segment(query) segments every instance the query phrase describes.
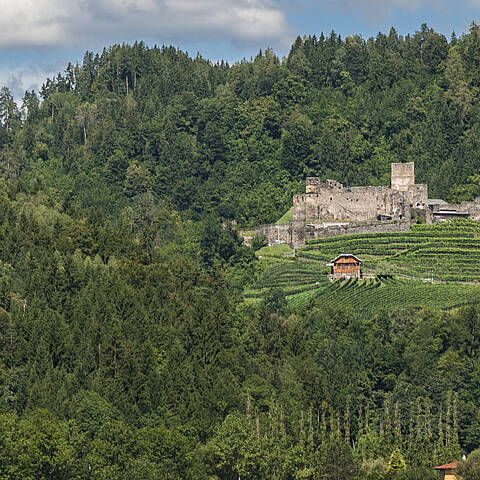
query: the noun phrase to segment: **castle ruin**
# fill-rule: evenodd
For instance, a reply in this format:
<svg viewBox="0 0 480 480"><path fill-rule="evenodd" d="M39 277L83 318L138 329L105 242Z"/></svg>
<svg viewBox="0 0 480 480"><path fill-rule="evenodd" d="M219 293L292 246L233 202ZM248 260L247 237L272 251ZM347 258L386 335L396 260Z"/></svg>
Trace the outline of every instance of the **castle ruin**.
<svg viewBox="0 0 480 480"><path fill-rule="evenodd" d="M306 192L293 196L294 219L287 224L278 224L264 225L256 228L256 235L264 235L268 244L287 243L293 248L303 246L306 240L347 234L409 231L413 214L420 214L425 217L428 224L454 217L467 217L480 220L480 199L456 205L450 205L441 200L428 200L428 185L415 183L414 163L391 163L391 187L381 186L347 187L334 180L323 181L318 177L308 177L306 181Z"/></svg>
<svg viewBox="0 0 480 480"><path fill-rule="evenodd" d="M342 221L363 222L379 220L400 220L410 218L410 208L423 208L427 201L428 193L427 185L415 184L414 162L402 164L392 164L391 177L391 187L379 186L353 187L347 187L333 180L322 181L316 177L308 177L306 181L306 193L294 195L293 202L295 219L308 222L323 221Z"/></svg>

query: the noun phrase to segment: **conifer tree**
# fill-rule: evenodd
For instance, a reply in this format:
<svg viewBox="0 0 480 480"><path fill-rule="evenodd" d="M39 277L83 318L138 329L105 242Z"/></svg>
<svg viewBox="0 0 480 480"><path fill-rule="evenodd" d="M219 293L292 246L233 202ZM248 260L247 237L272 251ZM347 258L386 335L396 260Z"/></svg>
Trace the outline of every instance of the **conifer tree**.
<svg viewBox="0 0 480 480"><path fill-rule="evenodd" d="M394 419L395 423L395 428L394 443L396 447L400 446L402 442L402 437L400 411L399 403L397 401L395 404L394 417L396 418Z"/></svg>
<svg viewBox="0 0 480 480"><path fill-rule="evenodd" d="M406 463L404 458L399 448L395 448L391 454L388 463L387 467L387 471L395 474L399 474L407 469Z"/></svg>
<svg viewBox="0 0 480 480"><path fill-rule="evenodd" d="M384 434L387 447L391 447L393 438L392 432L391 409L391 398L388 396L384 403Z"/></svg>

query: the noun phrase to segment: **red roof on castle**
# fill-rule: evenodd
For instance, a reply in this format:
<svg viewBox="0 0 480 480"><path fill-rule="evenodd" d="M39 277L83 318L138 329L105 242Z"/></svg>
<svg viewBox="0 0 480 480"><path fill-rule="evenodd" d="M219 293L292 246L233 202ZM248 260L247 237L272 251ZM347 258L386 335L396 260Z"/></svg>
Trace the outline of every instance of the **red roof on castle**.
<svg viewBox="0 0 480 480"><path fill-rule="evenodd" d="M458 462L456 461L450 463L435 467L436 470L452 470L457 468L457 466Z"/></svg>

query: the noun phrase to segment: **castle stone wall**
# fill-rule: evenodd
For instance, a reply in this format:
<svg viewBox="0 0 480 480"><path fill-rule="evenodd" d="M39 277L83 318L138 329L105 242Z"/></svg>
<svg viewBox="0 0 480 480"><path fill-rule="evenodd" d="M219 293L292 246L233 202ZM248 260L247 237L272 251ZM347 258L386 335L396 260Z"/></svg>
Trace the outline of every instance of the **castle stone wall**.
<svg viewBox="0 0 480 480"><path fill-rule="evenodd" d="M409 187L405 195L408 200L410 207L414 208L421 209L425 208L427 202L428 196L428 186L425 184L414 184Z"/></svg>
<svg viewBox="0 0 480 480"><path fill-rule="evenodd" d="M272 224L262 225L255 228L255 234L264 236L268 245L271 245L277 243L283 243L292 244L292 230L290 224Z"/></svg>
<svg viewBox="0 0 480 480"><path fill-rule="evenodd" d="M406 214L406 203L405 196L387 187L379 186L358 187L346 188L339 184L333 188L325 184L316 184L314 193L298 194L294 196L294 215L297 220L315 221L322 220L367 221L377 219L379 215L386 215L396 219L402 219Z"/></svg>
<svg viewBox="0 0 480 480"><path fill-rule="evenodd" d="M462 202L462 206L465 203L467 204L466 207L470 215L470 218L477 221L480 221L480 198L476 198L473 202Z"/></svg>
<svg viewBox="0 0 480 480"><path fill-rule="evenodd" d="M286 243L293 247L303 246L308 239L320 238L359 233L374 233L410 231L411 211L422 211L421 215L426 218L427 223L431 223L455 216L465 216L480 221L480 198L472 202L463 202L458 205L436 205L432 212L427 208L428 188L426 184L415 184L414 162L408 163L392 163L391 168L391 187L377 186L346 187L335 180L327 180L323 182L318 177L307 177L306 182L306 193L293 196L294 220L287 224L258 226L255 233L265 236L269 244ZM328 221L336 223L328 225Z"/></svg>
<svg viewBox="0 0 480 480"><path fill-rule="evenodd" d="M434 205L431 212L428 212L427 219L427 223L431 224L446 219L455 217L455 215L466 217L476 221L480 221L480 197L472 201L464 201L459 204L450 204ZM452 214L446 213L442 216L442 212L450 212Z"/></svg>
<svg viewBox="0 0 480 480"><path fill-rule="evenodd" d="M307 236L306 226L305 222L296 220L294 220L289 223L290 231L290 240L289 244L292 248L296 248L299 246L305 245L306 241L306 234Z"/></svg>
<svg viewBox="0 0 480 480"><path fill-rule="evenodd" d="M378 222L378 221L359 223L354 223L346 225L332 226L324 228L317 228L307 225L306 226L306 240L332 237L344 235L371 233L407 232L410 231L410 219L405 219L407 220Z"/></svg>
<svg viewBox="0 0 480 480"><path fill-rule="evenodd" d="M306 221L339 220L363 222L376 220L381 217L396 220L401 220L410 217L410 208L424 209L428 196L428 186L423 184L415 184L414 163L393 163L391 167L391 187L381 186L362 186L348 188L334 180L327 180L323 182L318 177L307 177L306 182L306 193L295 195L293 200L294 208L294 219Z"/></svg>
<svg viewBox="0 0 480 480"><path fill-rule="evenodd" d="M332 237L343 235L370 233L405 232L410 230L410 219L396 221L385 221L381 222L377 221L352 223L335 225L325 225L322 223L308 223L301 221L292 221L287 224L278 224L264 225L260 226L255 229L255 234L265 236L268 245L279 243L285 243L294 248L303 247L307 240Z"/></svg>

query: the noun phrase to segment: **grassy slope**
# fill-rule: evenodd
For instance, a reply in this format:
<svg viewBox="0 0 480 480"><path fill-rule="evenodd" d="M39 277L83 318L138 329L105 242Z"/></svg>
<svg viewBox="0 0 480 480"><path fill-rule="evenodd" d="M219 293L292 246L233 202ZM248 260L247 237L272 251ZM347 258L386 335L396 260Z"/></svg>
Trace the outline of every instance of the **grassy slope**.
<svg viewBox="0 0 480 480"><path fill-rule="evenodd" d="M274 223L281 224L289 223L289 221L293 220L294 209L293 205L289 210L287 210L283 216L276 222Z"/></svg>
<svg viewBox="0 0 480 480"><path fill-rule="evenodd" d="M297 250L297 258L283 256L291 250L285 245L266 247L258 251L265 268L263 276L249 289L244 292L247 301L259 301L267 288L281 287L292 304L300 304L314 295L323 297L327 301L341 302L366 311L384 306L432 306L442 308L451 308L474 300L475 295L480 295L480 288L473 284L480 280L480 223L467 221L432 226L415 226L410 233L386 234L370 234L338 237L311 241L305 248ZM350 284L345 282L330 284L327 278L328 268L324 264L342 252L354 253L364 261L363 272L375 274L395 274L395 280L370 279ZM424 282L432 277L439 283Z"/></svg>
<svg viewBox="0 0 480 480"><path fill-rule="evenodd" d="M256 252L258 257L284 257L290 253L293 253L293 249L286 244L276 244L278 245L273 245L269 247L263 247Z"/></svg>

